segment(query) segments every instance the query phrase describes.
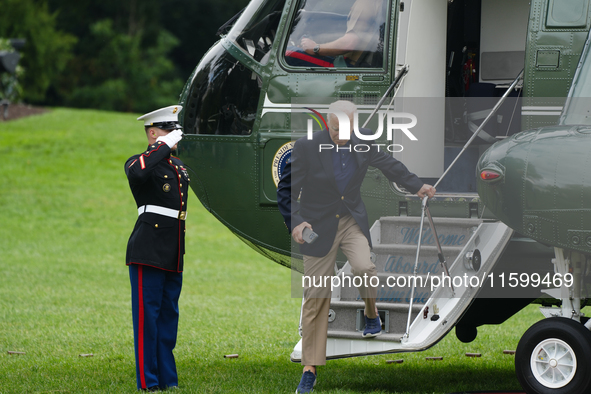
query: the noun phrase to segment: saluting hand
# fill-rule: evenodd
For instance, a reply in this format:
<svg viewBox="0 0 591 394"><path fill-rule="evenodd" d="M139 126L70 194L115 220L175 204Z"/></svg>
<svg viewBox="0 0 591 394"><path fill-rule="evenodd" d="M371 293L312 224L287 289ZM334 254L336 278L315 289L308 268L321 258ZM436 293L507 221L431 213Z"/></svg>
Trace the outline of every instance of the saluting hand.
<svg viewBox="0 0 591 394"><path fill-rule="evenodd" d="M156 141L161 141L165 143L172 149L173 149L176 144L183 138L183 134L181 130L179 129L175 129L166 135L162 136L159 136Z"/></svg>

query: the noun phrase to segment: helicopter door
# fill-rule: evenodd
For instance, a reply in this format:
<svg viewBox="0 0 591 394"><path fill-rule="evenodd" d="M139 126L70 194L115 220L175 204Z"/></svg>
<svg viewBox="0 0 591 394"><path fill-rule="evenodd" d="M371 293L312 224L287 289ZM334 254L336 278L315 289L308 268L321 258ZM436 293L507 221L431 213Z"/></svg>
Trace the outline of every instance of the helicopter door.
<svg viewBox="0 0 591 394"><path fill-rule="evenodd" d="M558 121L570 88L568 81L573 79L574 65L578 64L591 26L591 12L589 0L532 0L530 20L528 31L525 64L525 84L522 117L523 128L528 129L550 125L555 125Z"/></svg>
<svg viewBox="0 0 591 394"><path fill-rule="evenodd" d="M394 108L395 112L411 113L417 117L418 122L412 130L418 141L411 141L401 132L394 133L391 143L401 145L405 148L393 155L403 162L413 172L423 178L437 178L443 173L444 153L445 88L447 2L436 0L404 0L404 8L400 7L396 54L396 64L408 65L409 71L398 92Z"/></svg>

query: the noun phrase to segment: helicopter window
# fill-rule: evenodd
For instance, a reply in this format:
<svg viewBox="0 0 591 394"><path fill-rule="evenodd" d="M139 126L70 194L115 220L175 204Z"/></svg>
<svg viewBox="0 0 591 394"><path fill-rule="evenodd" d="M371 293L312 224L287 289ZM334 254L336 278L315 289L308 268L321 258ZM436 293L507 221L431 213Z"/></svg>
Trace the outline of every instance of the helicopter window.
<svg viewBox="0 0 591 394"><path fill-rule="evenodd" d="M246 136L251 134L256 117L258 101L260 94L260 78L225 51L222 46L218 45L209 52L199 66L191 85L191 90L186 101L186 111L183 126L185 133L230 136Z"/></svg>
<svg viewBox="0 0 591 394"><path fill-rule="evenodd" d="M252 57L260 63L265 64L268 58L267 54L269 53L275 38L280 18L286 0L255 0L250 3L229 33L229 38L235 42Z"/></svg>
<svg viewBox="0 0 591 394"><path fill-rule="evenodd" d="M546 27L571 28L584 27L587 25L588 5L588 1L582 0L550 0L548 4L548 11L546 21Z"/></svg>
<svg viewBox="0 0 591 394"><path fill-rule="evenodd" d="M299 67L348 67L379 68L383 67L384 52L384 40L386 23L387 7L388 2L384 0L302 0L296 13L285 50L285 62L289 65Z"/></svg>

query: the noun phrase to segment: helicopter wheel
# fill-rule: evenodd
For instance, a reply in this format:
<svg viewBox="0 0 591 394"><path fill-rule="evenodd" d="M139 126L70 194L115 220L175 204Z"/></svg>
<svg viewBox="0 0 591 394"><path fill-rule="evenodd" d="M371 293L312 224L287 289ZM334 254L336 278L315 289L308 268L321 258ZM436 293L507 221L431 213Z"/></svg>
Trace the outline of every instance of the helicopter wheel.
<svg viewBox="0 0 591 394"><path fill-rule="evenodd" d="M591 364L591 334L587 328L580 323L570 319L559 317L545 319L535 324L527 330L520 340L516 352L515 365L517 377L521 385L528 394L575 394L591 392L591 375L589 371Z"/></svg>

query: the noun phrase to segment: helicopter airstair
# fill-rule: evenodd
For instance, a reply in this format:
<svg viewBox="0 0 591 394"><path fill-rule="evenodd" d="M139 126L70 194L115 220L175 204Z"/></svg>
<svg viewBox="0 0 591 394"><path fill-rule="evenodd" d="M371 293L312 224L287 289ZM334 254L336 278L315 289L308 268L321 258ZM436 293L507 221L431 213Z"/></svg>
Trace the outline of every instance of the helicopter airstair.
<svg viewBox="0 0 591 394"><path fill-rule="evenodd" d="M327 359L331 359L364 355L425 350L436 343L452 329L475 298L496 264L510 239L513 231L501 222L477 219L433 218L435 233L429 228L421 233L421 217L384 217L374 223L371 229L372 245L372 256L378 272L379 284L376 280L372 284L377 287L377 306L382 322L382 335L367 340L361 337L364 327L364 303L360 298L348 262L337 272L341 285L333 290L329 315L327 354ZM301 340L295 347L291 357L292 361L299 361L301 357ZM445 270L436 245L435 234L439 241L442 254L449 267ZM420 242L419 256L417 260L417 246Z"/></svg>
<svg viewBox="0 0 591 394"><path fill-rule="evenodd" d="M423 197L421 217L398 216L381 218L375 222L370 231L373 248L372 254L378 272L377 293L377 306L383 326L382 335L367 340L361 337L364 327L364 303L359 297L351 272L350 264L346 263L336 274L342 285L333 290L328 319L327 359L331 359L376 354L419 351L429 348L445 336L456 324L487 282L513 234L513 230L501 222L476 219L432 218L428 206L428 197ZM524 73L522 70L435 184L436 188L520 81ZM301 360L301 340L290 355L293 362ZM390 89L394 88L407 72L409 68L403 67ZM382 97L370 119L385 101L388 93ZM429 220L429 229L423 231L426 216Z"/></svg>

